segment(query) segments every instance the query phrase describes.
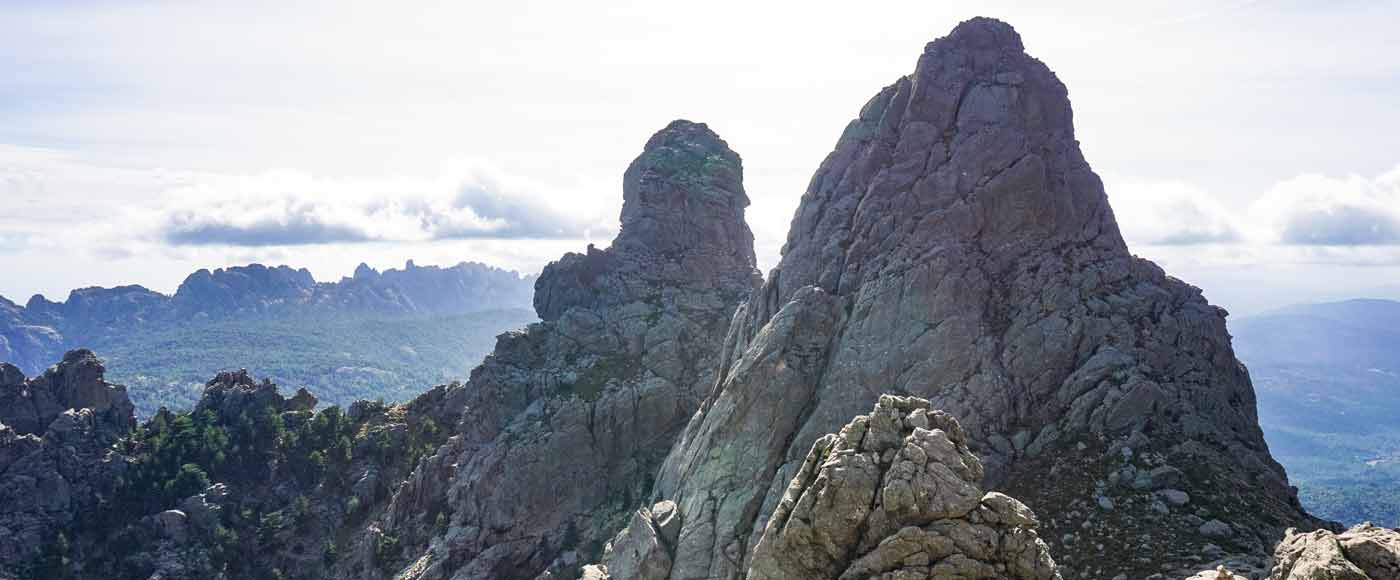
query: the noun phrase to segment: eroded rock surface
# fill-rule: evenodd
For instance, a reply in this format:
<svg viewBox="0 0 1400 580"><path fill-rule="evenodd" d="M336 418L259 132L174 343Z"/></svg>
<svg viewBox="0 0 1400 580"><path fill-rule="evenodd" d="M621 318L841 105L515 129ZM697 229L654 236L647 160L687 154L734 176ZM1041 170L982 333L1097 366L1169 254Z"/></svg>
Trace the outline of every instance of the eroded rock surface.
<svg viewBox="0 0 1400 580"><path fill-rule="evenodd" d="M10 427L20 434L43 434L53 421L69 409L89 409L98 419L99 427L106 432L108 442L135 427L134 408L128 397L124 386L111 384L103 380L104 368L94 353L84 348L66 353L60 363L50 367L41 375L28 380L19 369L7 363L0 363L0 422Z"/></svg>
<svg viewBox="0 0 1400 580"><path fill-rule="evenodd" d="M705 125L677 120L651 138L625 174L621 230L609 248L568 255L544 269L536 285L535 305L543 322L500 337L496 350L472 375L470 382L448 394L445 408L462 411L452 438L418 467L378 518L377 527L406 546L406 560L389 565L407 578L530 578L550 570L576 576L581 553L593 559L650 490L656 468L715 380L719 349L735 307L758 286L750 231L742 218L747 202L739 157ZM377 571L350 567L350 574L372 577ZM367 546L376 540L369 533L359 541Z"/></svg>
<svg viewBox="0 0 1400 580"><path fill-rule="evenodd" d="M1250 379L1231 349L1224 311L1205 302L1201 292L1128 253L1099 180L1078 150L1066 88L1045 65L1025 53L1018 33L1002 22L978 17L927 46L913 74L898 80L868 101L817 171L795 215L781 262L736 315L722 352L717 384L660 469L654 500L674 500L684 517L670 577L732 579L747 574L750 554L813 443L874 403L882 392L917 395L958 416L986 466L986 481L1047 515L1043 528L1059 562L1076 577L1148 576L1198 564L1203 548L1264 557L1285 527L1319 525L1305 515L1261 437Z"/></svg>
<svg viewBox="0 0 1400 580"><path fill-rule="evenodd" d="M1277 546L1274 557L1275 561L1269 580L1382 580L1400 578L1400 530L1377 527L1368 523L1355 526L1342 533L1321 530L1305 533L1289 530L1284 540Z"/></svg>
<svg viewBox="0 0 1400 580"><path fill-rule="evenodd" d="M1048 580L1061 578L1046 546L1035 531L1039 523L1033 511L1012 497L982 490L983 464L969 449L962 426L951 415L932 409L926 399L882 395L870 413L856 417L837 433L818 438L794 476L748 559L747 580L839 579L844 580L938 578ZM650 514L674 512L674 503L662 502L651 510L639 510L630 525L614 540L601 566L589 566L584 574L616 580L658 580L678 575L671 573L676 536Z"/></svg>
<svg viewBox="0 0 1400 580"><path fill-rule="evenodd" d="M968 447L962 427L951 415L931 409L927 400L883 395L870 414L857 417L838 433L818 438L793 479L754 550L747 576L749 580L920 578L1001 578L1031 580L1059 579L1055 563L1035 531L1038 521L1029 508L1009 496L980 489L983 465Z"/></svg>

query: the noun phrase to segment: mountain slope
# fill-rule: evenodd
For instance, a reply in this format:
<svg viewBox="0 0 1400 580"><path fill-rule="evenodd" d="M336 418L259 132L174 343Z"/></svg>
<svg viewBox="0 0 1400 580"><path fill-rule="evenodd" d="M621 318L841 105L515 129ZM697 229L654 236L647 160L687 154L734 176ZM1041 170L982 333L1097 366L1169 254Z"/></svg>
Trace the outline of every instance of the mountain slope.
<svg viewBox="0 0 1400 580"><path fill-rule="evenodd" d="M1240 358L1248 364L1258 390L1260 420L1275 456L1286 466L1305 506L1320 516L1350 524L1372 521L1379 525L1400 526L1400 454L1400 301L1360 299L1333 303L1297 305L1231 322Z"/></svg>

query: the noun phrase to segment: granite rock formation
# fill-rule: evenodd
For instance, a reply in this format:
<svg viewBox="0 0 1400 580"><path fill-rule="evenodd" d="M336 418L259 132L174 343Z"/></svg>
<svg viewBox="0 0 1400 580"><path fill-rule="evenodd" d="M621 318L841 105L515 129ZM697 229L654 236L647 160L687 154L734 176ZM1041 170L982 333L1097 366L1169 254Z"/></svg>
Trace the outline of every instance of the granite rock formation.
<svg viewBox="0 0 1400 580"><path fill-rule="evenodd" d="M869 415L857 416L837 433L817 439L789 485L749 558L748 580L940 578L1046 580L1061 578L1045 544L1037 535L1038 518L1024 504L1001 493L982 491L983 465L968 447L961 425L951 415L931 409L928 400L882 395ZM680 520L673 502L661 502L650 510L640 510L629 525L610 545L601 566L590 566L583 576L616 580L660 580L670 577Z"/></svg>
<svg viewBox="0 0 1400 580"><path fill-rule="evenodd" d="M111 446L134 427L133 407L126 396L125 387L104 382L102 365L90 351L72 351L37 378L28 379L14 366L0 363L0 509L0 578L26 573L53 548L61 534L69 531L112 497L127 465Z"/></svg>
<svg viewBox="0 0 1400 580"><path fill-rule="evenodd" d="M1324 529L1305 533L1289 530L1284 540L1277 546L1274 557L1275 562L1269 580L1376 580L1400 578L1400 531L1361 523L1339 534Z"/></svg>
<svg viewBox="0 0 1400 580"><path fill-rule="evenodd" d="M977 17L927 46L913 74L883 89L862 108L812 179L794 218L780 264L737 313L726 340L715 386L663 464L652 500L675 501L683 521L669 578L740 578L751 571L753 550L813 444L889 392L921 397L959 417L986 466L986 483L1024 501L1047 518L1043 531L1067 576L1106 579L1122 574L1145 576L1190 567L1209 544L1223 552L1264 556L1285 527L1320 525L1302 512L1280 466L1270 457L1257 422L1250 378L1231 350L1224 311L1208 304L1199 291L1127 251L1101 183L1078 150L1066 88L1043 63L1025 54L1019 35L1003 22Z"/></svg>
<svg viewBox="0 0 1400 580"><path fill-rule="evenodd" d="M750 231L742 218L747 204L739 156L704 125L677 120L653 136L625 174L621 231L608 249L569 254L544 269L537 282L534 302L542 322L500 337L497 347L466 384L447 393L447 408L462 410L453 437L415 470L359 542L371 546L379 534L391 534L406 546L404 560L388 564L404 578L529 578L546 571L575 574L583 557L594 557L641 499L650 494L652 478L672 442L714 382L724 332L736 306L758 286ZM442 530L431 525L437 513L446 519ZM352 568L347 573L373 576L373 570Z"/></svg>

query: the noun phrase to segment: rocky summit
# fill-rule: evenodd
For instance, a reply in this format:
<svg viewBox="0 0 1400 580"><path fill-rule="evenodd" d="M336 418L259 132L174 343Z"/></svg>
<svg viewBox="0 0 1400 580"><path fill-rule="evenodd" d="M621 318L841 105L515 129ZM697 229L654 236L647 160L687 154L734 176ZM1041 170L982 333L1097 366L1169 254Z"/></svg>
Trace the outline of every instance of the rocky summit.
<svg viewBox="0 0 1400 580"><path fill-rule="evenodd" d="M1396 578L1396 532L1365 526L1343 532L1305 514L1261 436L1249 374L1234 356L1223 311L1125 246L1101 183L1079 151L1067 89L1004 22L977 17L926 46L913 72L877 93L850 122L802 195L780 262L763 281L756 271L740 157L703 124L677 120L654 135L624 174L621 228L609 248L567 254L538 276L532 303L542 321L498 337L495 350L466 382L437 387L403 405L362 402L313 412L317 399L306 391L289 398L243 371L218 374L192 413L161 412L136 429L124 391L101 380L101 366L91 352L77 351L36 380L0 365L0 577L467 579L724 580L975 578L1145 580L1173 578Z"/></svg>
<svg viewBox="0 0 1400 580"><path fill-rule="evenodd" d="M1100 181L1079 152L1066 88L1043 63L1026 54L1017 31L999 21L977 17L925 47L914 72L882 90L862 108L813 177L794 218L781 262L734 318L718 370L718 383L672 449L658 476L652 500L675 501L682 521L670 578L740 578L757 563L755 549L811 446L887 393L919 396L961 418L969 440L986 463L986 484L1016 496L1045 517L1043 532L1066 578L1107 578L1198 570L1202 554L1264 556L1286 527L1319 525L1304 513L1261 437L1249 375L1232 352L1223 310L1207 304L1200 291L1127 251Z"/></svg>
<svg viewBox="0 0 1400 580"><path fill-rule="evenodd" d="M569 254L545 268L536 285L535 305L542 322L501 337L495 350L464 385L447 393L448 408L461 410L454 436L422 464L392 498L375 527L358 539L371 546L387 535L397 538L404 548L375 567L346 569L348 575L376 578L381 569L402 570L400 578L530 578L551 570L571 576L625 521L635 504L650 493L653 476L675 437L714 383L724 332L735 309L759 284L750 232L743 218L747 204L739 156L703 124L675 121L652 137L624 175L621 231L608 249Z"/></svg>

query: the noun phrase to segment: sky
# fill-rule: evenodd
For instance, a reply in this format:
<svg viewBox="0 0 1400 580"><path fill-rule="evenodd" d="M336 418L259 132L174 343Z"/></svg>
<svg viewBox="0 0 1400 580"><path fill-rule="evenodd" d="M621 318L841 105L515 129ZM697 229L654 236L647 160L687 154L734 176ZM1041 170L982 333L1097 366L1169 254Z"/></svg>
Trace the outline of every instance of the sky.
<svg viewBox="0 0 1400 580"><path fill-rule="evenodd" d="M1400 43L1398 2L803 2L715 1L699 2L141 2L11 0L0 4L0 234L0 295L22 302L36 292L60 300L73 288L137 283L169 293L193 270L257 262L307 267L322 281L347 276L360 261L379 268L477 261L530 273L587 243L605 244L616 231L623 171L650 135L678 117L709 123L742 157L760 268L774 266L794 210L811 174L865 100L911 70L924 45L973 15L1000 17L1017 27L1029 52L1048 64L1069 88L1081 148L1104 182L1129 246L1239 316L1290 303L1364 296L1400 297Z"/></svg>

